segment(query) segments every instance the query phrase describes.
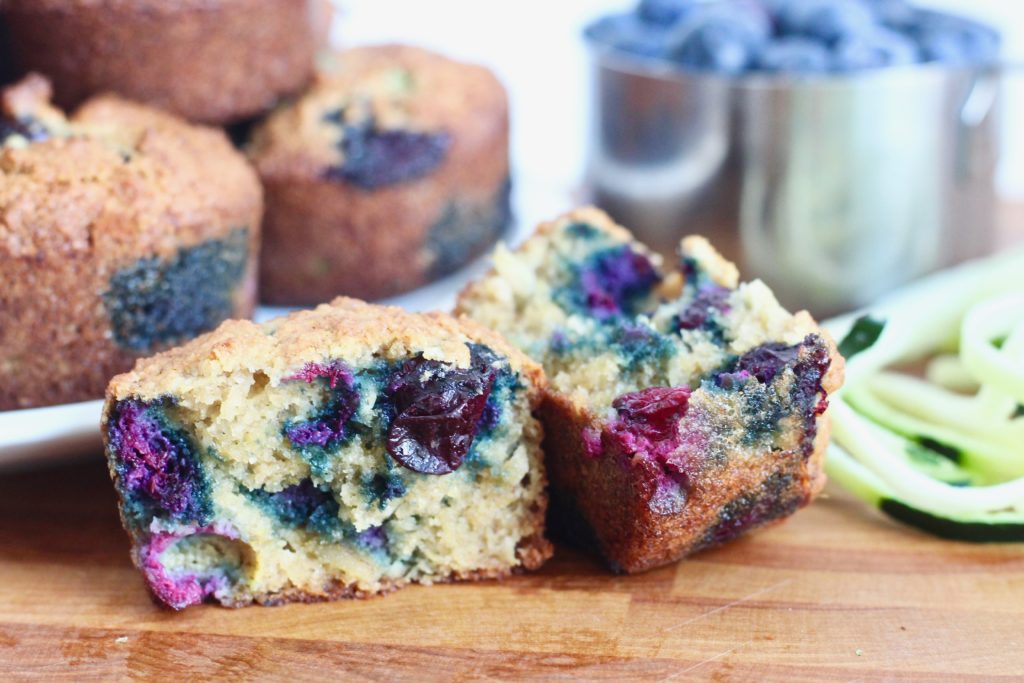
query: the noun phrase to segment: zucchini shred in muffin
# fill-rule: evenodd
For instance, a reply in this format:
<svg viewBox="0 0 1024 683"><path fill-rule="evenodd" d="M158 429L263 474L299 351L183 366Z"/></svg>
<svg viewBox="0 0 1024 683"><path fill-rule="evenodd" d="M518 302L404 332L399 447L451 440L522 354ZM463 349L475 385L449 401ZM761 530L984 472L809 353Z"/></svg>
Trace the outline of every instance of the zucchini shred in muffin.
<svg viewBox="0 0 1024 683"><path fill-rule="evenodd" d="M285 96L302 89L312 76L317 45L314 10L320 10L320 0L69 0L5 0L0 3L0 16L8 25L14 62L24 71L36 71L46 75L54 84L56 102L63 107L74 107L93 94L112 92L171 111L191 120L217 124L233 122L261 114Z"/></svg>
<svg viewBox="0 0 1024 683"><path fill-rule="evenodd" d="M355 597L387 591L407 583L502 577L519 568L536 569L552 552L543 534L546 503L540 425L532 415L544 380L539 367L487 329L440 314L416 314L346 298L260 325L234 320L190 343L139 362L134 371L112 380L104 413L104 435L111 474L122 501L122 520L133 541L133 558L158 601L177 609L206 600L232 606Z"/></svg>
<svg viewBox="0 0 1024 683"><path fill-rule="evenodd" d="M491 247L509 224L508 104L504 89L489 70L461 63L415 47L390 45L350 49L335 55L335 65L324 68L313 87L297 101L276 111L254 134L249 151L264 184L267 199L261 281L264 302L278 304L311 304L344 294L373 300L407 291L451 272Z"/></svg>
<svg viewBox="0 0 1024 683"><path fill-rule="evenodd" d="M543 226L514 253L499 246L494 257L494 271L464 289L456 310L499 332L544 365L550 385L541 413L545 427L553 522L569 539L596 546L613 569L637 573L727 541L750 529L783 518L810 502L824 485L822 461L827 443L826 396L841 385L843 362L832 341L805 312L789 315L760 280L739 285L737 270L701 238L685 238L681 244L679 270L665 271L656 257L597 209L580 209Z"/></svg>
<svg viewBox="0 0 1024 683"><path fill-rule="evenodd" d="M210 330L229 317L249 317L256 299L256 261L263 199L257 177L220 131L189 125L170 115L113 97L98 97L86 103L70 118L48 105L49 87L43 77L31 76L3 92L0 116L0 411L100 398L111 376L130 368L137 358Z"/></svg>

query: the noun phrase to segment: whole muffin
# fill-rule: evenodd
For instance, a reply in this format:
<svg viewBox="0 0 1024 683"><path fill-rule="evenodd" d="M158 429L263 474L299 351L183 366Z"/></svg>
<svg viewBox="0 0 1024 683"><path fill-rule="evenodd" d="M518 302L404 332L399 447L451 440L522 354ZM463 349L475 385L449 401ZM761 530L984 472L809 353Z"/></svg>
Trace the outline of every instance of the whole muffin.
<svg viewBox="0 0 1024 683"><path fill-rule="evenodd" d="M169 115L107 95L89 101L70 118L48 105L49 87L43 77L31 76L2 92L0 119L0 410L32 407L101 397L110 376L129 369L138 357L212 329L226 318L250 316L255 300L255 270L262 205L261 188L253 171L220 131L191 126Z"/></svg>
<svg viewBox="0 0 1024 683"><path fill-rule="evenodd" d="M63 107L75 106L93 94L110 91L172 111L197 122L223 123L254 116L271 107L282 96L300 90L311 77L316 46L313 9L321 5L310 0L2 0L0 10L8 26L14 60L21 70L46 74L53 82L56 102Z"/></svg>
<svg viewBox="0 0 1024 683"><path fill-rule="evenodd" d="M393 45L358 48L342 52L298 101L275 112L256 132L249 151L263 181L268 205L263 231L266 247L261 264L261 284L264 301L281 304L312 304L342 294L373 299L406 291L440 277L484 252L501 235L509 221L508 107L505 92L493 74L485 68L459 63L419 48Z"/></svg>

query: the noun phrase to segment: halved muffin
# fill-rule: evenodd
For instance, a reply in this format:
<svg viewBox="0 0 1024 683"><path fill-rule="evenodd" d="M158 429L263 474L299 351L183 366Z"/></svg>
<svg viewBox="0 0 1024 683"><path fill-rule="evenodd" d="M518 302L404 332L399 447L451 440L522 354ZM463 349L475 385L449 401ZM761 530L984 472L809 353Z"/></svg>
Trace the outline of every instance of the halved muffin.
<svg viewBox="0 0 1024 683"><path fill-rule="evenodd" d="M109 387L103 427L111 474L122 501L122 520L133 541L133 557L158 601L177 609L206 600L229 605L317 600L382 593L407 583L500 577L517 570L537 568L552 552L544 536L546 476L540 449L541 427L532 414L544 379L539 367L494 334L474 324L438 314L422 315L340 298L333 303L258 325L234 320L184 346L140 362L133 372L116 377Z"/></svg>
<svg viewBox="0 0 1024 683"><path fill-rule="evenodd" d="M515 252L498 247L493 271L463 291L456 311L496 330L543 365L550 383L541 412L546 434L545 450L552 486L553 521L571 538L595 543L613 569L631 572L646 570L729 540L750 529L783 518L810 502L823 486L822 460L827 442L826 396L841 385L843 363L832 341L805 312L790 315L761 281L739 284L737 270L700 237L683 239L677 268L664 269L659 259L597 209L580 209L544 225Z"/></svg>

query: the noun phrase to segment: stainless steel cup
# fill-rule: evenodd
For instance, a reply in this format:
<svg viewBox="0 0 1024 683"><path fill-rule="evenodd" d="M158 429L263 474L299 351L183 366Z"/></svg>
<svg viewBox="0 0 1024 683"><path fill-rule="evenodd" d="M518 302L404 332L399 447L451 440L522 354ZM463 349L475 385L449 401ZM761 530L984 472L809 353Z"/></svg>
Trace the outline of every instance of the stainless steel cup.
<svg viewBox="0 0 1024 683"><path fill-rule="evenodd" d="M931 65L885 69L854 75L813 78L755 75L736 78L690 73L664 65L648 65L591 45L594 80L587 181L594 200L655 248L670 254L683 234L705 233L744 268L745 275L764 279L787 306L827 315L869 303L885 291L928 272L991 250L994 234L994 178L998 146L997 105L1001 76L998 70L954 69Z"/></svg>

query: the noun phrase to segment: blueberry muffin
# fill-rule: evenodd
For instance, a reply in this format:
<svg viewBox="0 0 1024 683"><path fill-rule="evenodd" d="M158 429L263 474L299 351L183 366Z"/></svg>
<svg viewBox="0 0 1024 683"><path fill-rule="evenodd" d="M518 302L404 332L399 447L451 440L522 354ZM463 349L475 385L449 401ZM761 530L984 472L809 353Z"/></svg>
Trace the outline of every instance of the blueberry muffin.
<svg viewBox="0 0 1024 683"><path fill-rule="evenodd" d="M700 237L683 239L677 267L670 269L600 211L583 208L545 225L515 253L499 247L494 257L494 270L462 293L457 310L498 331L544 365L551 386L542 408L554 522L564 536L596 545L614 570L639 572L728 541L746 531L787 516L810 502L823 486L822 460L827 443L826 396L841 384L843 363L831 340L805 312L789 315L760 280L739 285L737 270Z"/></svg>
<svg viewBox="0 0 1024 683"><path fill-rule="evenodd" d="M109 467L121 500L122 520L132 539L132 555L157 601L177 609L206 600L232 606L357 597L388 591L407 583L489 578L538 567L552 552L544 538L545 476L540 445L541 427L532 415L544 380L540 368L489 330L439 314L416 314L346 298L261 325L235 320L185 345L140 362L131 373L115 377L108 389L103 424Z"/></svg>
<svg viewBox="0 0 1024 683"><path fill-rule="evenodd" d="M170 115L113 97L94 98L69 117L48 104L49 87L42 77L32 76L4 91L0 103L0 411L100 398L110 377L131 367L138 357L212 329L228 317L247 317L254 307L256 263L261 212L261 189L255 174L220 131L191 126Z"/></svg>
<svg viewBox="0 0 1024 683"><path fill-rule="evenodd" d="M311 304L342 294L374 299L406 291L454 270L491 246L509 222L508 112L505 91L488 69L456 62L415 47L391 45L353 49L340 53L299 100L275 112L255 134L250 153L264 184L268 204L264 230L267 248L260 266L264 301L279 304Z"/></svg>
<svg viewBox="0 0 1024 683"><path fill-rule="evenodd" d="M56 102L64 108L77 105L91 95L109 91L162 108L199 122L224 123L255 116L270 108L282 96L296 92L307 84L312 74L317 41L312 20L321 3L314 0L2 0L0 14L9 27L12 54L20 70L46 74L54 84Z"/></svg>

